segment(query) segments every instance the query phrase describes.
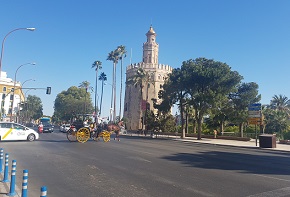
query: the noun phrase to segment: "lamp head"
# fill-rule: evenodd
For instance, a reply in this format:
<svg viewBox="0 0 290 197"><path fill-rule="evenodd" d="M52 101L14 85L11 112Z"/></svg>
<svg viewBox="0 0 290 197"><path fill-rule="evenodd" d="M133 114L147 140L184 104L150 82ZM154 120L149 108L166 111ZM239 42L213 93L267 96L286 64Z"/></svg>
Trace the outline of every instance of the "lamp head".
<svg viewBox="0 0 290 197"><path fill-rule="evenodd" d="M26 30L33 31L37 28L26 28Z"/></svg>

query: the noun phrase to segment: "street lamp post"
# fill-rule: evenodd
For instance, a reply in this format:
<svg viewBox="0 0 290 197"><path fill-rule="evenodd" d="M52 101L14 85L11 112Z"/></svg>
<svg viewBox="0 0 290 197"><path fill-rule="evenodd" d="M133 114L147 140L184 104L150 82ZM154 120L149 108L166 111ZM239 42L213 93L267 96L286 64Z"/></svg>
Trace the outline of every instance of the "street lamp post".
<svg viewBox="0 0 290 197"><path fill-rule="evenodd" d="M3 40L2 43L1 51L0 62L0 77L1 79L2 66L2 62L4 50L4 44L7 37L12 33L19 30L26 30L33 31L36 29L34 28L19 28L15 29L11 31L7 34L6 35Z"/></svg>
<svg viewBox="0 0 290 197"><path fill-rule="evenodd" d="M11 107L10 116L10 121L12 121L13 110L15 93L16 83L16 79L17 73L20 68L25 65L30 65L28 64L33 65L35 65L35 63L25 63L27 64L23 64L18 67L15 73L14 81L13 94Z"/></svg>
<svg viewBox="0 0 290 197"><path fill-rule="evenodd" d="M35 79L27 79L29 80L25 80L22 84L21 87L22 85L22 89L23 91L23 87L26 82L31 81L35 81ZM22 90L22 94L24 97L24 101L26 99L25 94L24 95Z"/></svg>

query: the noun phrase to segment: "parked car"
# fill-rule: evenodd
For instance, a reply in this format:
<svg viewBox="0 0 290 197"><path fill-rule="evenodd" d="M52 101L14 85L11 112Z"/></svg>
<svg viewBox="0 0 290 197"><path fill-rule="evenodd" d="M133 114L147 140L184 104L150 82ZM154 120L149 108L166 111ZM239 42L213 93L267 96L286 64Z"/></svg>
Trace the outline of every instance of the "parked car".
<svg viewBox="0 0 290 197"><path fill-rule="evenodd" d="M34 130L23 125L17 123L9 122L0 122L0 141L17 140L24 140L33 141L37 139L39 139L39 134Z"/></svg>
<svg viewBox="0 0 290 197"><path fill-rule="evenodd" d="M71 125L69 124L64 124L60 126L60 131L63 132L67 132L67 130L69 130Z"/></svg>
<svg viewBox="0 0 290 197"><path fill-rule="evenodd" d="M43 128L42 132L45 133L45 132L52 133L54 130L54 126L52 124L48 123L43 123Z"/></svg>

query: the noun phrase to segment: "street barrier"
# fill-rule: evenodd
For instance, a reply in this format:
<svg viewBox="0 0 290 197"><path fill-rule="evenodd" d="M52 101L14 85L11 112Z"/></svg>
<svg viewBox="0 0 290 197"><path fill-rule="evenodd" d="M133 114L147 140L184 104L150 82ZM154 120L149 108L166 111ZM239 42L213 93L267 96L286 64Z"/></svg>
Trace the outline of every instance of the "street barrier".
<svg viewBox="0 0 290 197"><path fill-rule="evenodd" d="M28 185L28 170L23 170L23 176L22 189L22 193L21 197L27 197L27 195L28 191L27 193Z"/></svg>
<svg viewBox="0 0 290 197"><path fill-rule="evenodd" d="M16 189L16 160L12 160L11 179L10 190L9 194L8 192L7 195L8 196L14 196L17 194ZM22 188L21 197L28 197L28 170L23 170L23 175ZM7 152L5 155L5 160L4 177L2 181L0 181L5 183L10 182L9 178L8 180L9 161L9 155ZM3 171L3 167L2 169L3 163L3 148L0 148L0 175ZM46 186L42 186L41 188L41 192L40 197L47 197L47 190Z"/></svg>
<svg viewBox="0 0 290 197"><path fill-rule="evenodd" d="M4 180L3 178L2 182L10 182L8 178L8 174L9 166L8 167L9 163L9 155L7 152L5 155L5 161L4 176Z"/></svg>
<svg viewBox="0 0 290 197"><path fill-rule="evenodd" d="M16 181L16 160L13 160L12 162L11 177L10 192L6 195L10 196L12 196L16 195L15 189Z"/></svg>
<svg viewBox="0 0 290 197"><path fill-rule="evenodd" d="M3 154L4 156L3 152L3 148L1 148L0 151L0 173L4 172L3 171L3 167L2 169L3 163Z"/></svg>
<svg viewBox="0 0 290 197"><path fill-rule="evenodd" d="M39 197L46 197L47 195L47 188L44 186L42 186L41 189L41 196Z"/></svg>

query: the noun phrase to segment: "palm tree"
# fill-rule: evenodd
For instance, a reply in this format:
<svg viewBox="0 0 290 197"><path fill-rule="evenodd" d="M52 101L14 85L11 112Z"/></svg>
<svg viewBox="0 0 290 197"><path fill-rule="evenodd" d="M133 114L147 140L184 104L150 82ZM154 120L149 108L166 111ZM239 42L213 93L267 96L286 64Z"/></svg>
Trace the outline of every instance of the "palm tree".
<svg viewBox="0 0 290 197"><path fill-rule="evenodd" d="M108 55L107 60L112 61L113 63L113 71L112 88L112 95L114 100L113 111L113 122L115 122L116 118L116 66L118 62L119 58L119 54L117 50L113 51L111 51ZM112 101L111 102L112 104Z"/></svg>
<svg viewBox="0 0 290 197"><path fill-rule="evenodd" d="M126 52L125 46L121 45L117 47L117 49L119 53L119 58L121 61L120 77L121 82L120 83L120 99L119 114L119 118L121 121L121 117L122 103L122 96L123 80L123 58L127 57L126 56L127 50Z"/></svg>
<svg viewBox="0 0 290 197"><path fill-rule="evenodd" d="M102 87L101 94L100 107L99 116L101 116L102 105L103 93L104 82L107 81L107 77L105 73L103 72L102 72L99 77L98 79L101 81L102 81Z"/></svg>
<svg viewBox="0 0 290 197"><path fill-rule="evenodd" d="M91 84L87 81L82 81L84 82L80 83L79 88L85 88L86 91L85 96L84 110L84 114L86 114L86 99L87 93L89 88L91 88L90 85Z"/></svg>
<svg viewBox="0 0 290 197"><path fill-rule="evenodd" d="M102 62L100 61L96 61L92 64L92 68L95 68L96 74L95 90L95 108L94 106L95 110L94 108L95 116L95 122L97 122L97 104L98 106L97 99L97 92L98 88L97 84L98 78L98 70L101 69L102 69Z"/></svg>
<svg viewBox="0 0 290 197"><path fill-rule="evenodd" d="M274 95L272 100L270 102L270 106L271 108L279 111L283 111L287 113L288 117L290 114L289 115L290 109L290 99L287 98L289 97L284 96L280 94L281 95Z"/></svg>

